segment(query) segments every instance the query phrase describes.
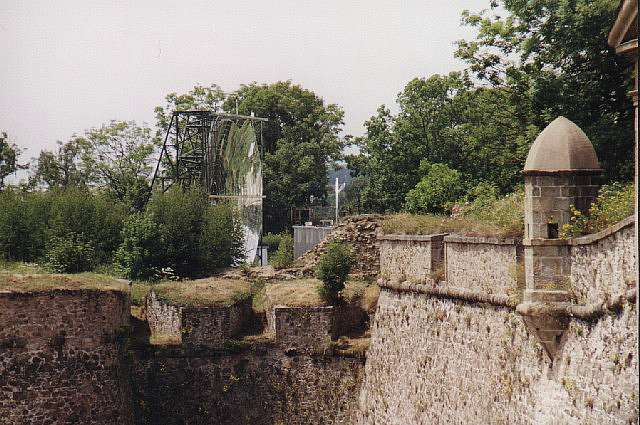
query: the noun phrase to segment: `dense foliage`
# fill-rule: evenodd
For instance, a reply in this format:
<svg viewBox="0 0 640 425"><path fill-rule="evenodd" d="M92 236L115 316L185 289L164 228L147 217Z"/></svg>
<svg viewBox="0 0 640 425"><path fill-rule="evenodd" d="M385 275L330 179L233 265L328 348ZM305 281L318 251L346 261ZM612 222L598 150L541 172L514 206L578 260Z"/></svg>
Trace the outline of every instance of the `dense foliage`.
<svg viewBox="0 0 640 425"><path fill-rule="evenodd" d="M359 200L365 211L401 211L403 207L433 213L441 213L441 204L420 203L418 195L428 192L420 168L420 162L445 164L459 173L465 190L471 193L478 184L490 183L501 194L511 193L522 180L521 171L530 145L539 132L557 116L563 115L581 127L592 141L605 172L605 179L629 179L632 175L633 109L627 94L631 74L625 68L625 60L606 45L607 35L614 19L618 0L578 1L534 0L491 1L491 8L478 14L464 12L463 23L478 30L475 40L459 41L456 55L466 61L470 67L466 72L412 79L397 97L399 112L394 116L384 104L365 124L366 134L353 140L361 152L348 158L348 164L363 186Z"/></svg>
<svg viewBox="0 0 640 425"><path fill-rule="evenodd" d="M289 234L283 233L280 238L279 244L277 249L275 253L270 259L270 264L276 269L280 269L285 268L289 266L293 263L294 258L293 241L293 237Z"/></svg>
<svg viewBox="0 0 640 425"><path fill-rule="evenodd" d="M320 294L328 303L335 303L339 298L340 291L344 289L346 280L354 262L354 255L351 247L339 241L334 240L327 245L326 252L322 254L319 260L316 271L316 277L321 280L323 284L319 289Z"/></svg>
<svg viewBox="0 0 640 425"><path fill-rule="evenodd" d="M6 132L0 132L0 190L2 190L5 182L5 178L14 173L20 169L26 168L26 165L22 165L18 163L18 158L22 152L15 143L10 142Z"/></svg>
<svg viewBox="0 0 640 425"><path fill-rule="evenodd" d="M92 269L95 265L109 262L114 252L121 242L121 230L126 214L126 207L104 193L95 193L79 187L49 192L22 192L15 190L10 190L0 193L0 257L10 260L29 261L46 261L57 271L84 271Z"/></svg>
<svg viewBox="0 0 640 425"><path fill-rule="evenodd" d="M153 196L144 213L133 214L129 217L124 227L123 236L124 240L115 257L115 263L125 276L136 279L157 279L169 273L182 277L195 277L205 275L217 269L234 264L243 257L242 246L242 230L236 214L232 207L223 203L211 206L203 193L197 190L183 191L177 189Z"/></svg>
<svg viewBox="0 0 640 425"><path fill-rule="evenodd" d="M603 230L612 225L634 214L634 184L622 184L617 182L612 184L601 187L598 196L589 209L588 213L584 214L572 206L572 215L570 223L564 225L560 232L560 238L569 238L597 232Z"/></svg>
<svg viewBox="0 0 640 425"><path fill-rule="evenodd" d="M424 213L428 212L441 213L445 212L464 192L460 174L457 170L450 169L446 164L430 164L423 162L420 166L420 172L423 176L416 186L407 193L406 200L405 209L412 213Z"/></svg>

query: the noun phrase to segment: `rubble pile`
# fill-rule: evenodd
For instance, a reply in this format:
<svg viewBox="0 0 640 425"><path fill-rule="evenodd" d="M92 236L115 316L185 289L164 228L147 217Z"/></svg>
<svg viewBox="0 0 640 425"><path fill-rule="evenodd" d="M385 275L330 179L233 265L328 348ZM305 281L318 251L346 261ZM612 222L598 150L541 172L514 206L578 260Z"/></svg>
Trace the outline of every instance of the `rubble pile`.
<svg viewBox="0 0 640 425"><path fill-rule="evenodd" d="M356 260L351 272L354 276L364 278L377 276L379 272L379 244L376 238L377 232L382 223L384 216L375 214L346 217L334 228L329 237L296 260L291 268L281 271L289 274L294 273L299 276L313 276L320 257L326 250L327 244L332 240L337 240L352 245Z"/></svg>

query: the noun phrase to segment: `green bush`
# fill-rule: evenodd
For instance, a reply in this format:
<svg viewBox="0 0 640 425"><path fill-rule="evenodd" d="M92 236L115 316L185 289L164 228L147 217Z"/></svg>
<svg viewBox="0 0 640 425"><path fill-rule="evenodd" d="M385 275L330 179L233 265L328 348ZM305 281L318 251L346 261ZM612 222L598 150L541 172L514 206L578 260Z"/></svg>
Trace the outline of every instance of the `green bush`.
<svg viewBox="0 0 640 425"><path fill-rule="evenodd" d="M95 251L91 243L84 240L81 236L74 234L68 234L62 237L54 236L49 242L49 246L47 250L46 258L48 265L54 272L61 273L77 273L92 270L95 264Z"/></svg>
<svg viewBox="0 0 640 425"><path fill-rule="evenodd" d="M340 291L344 288L348 275L354 262L354 256L351 247L338 241L332 241L327 246L327 250L320 258L316 271L316 277L324 283L319 290L322 297L329 303L334 303L338 300Z"/></svg>
<svg viewBox="0 0 640 425"><path fill-rule="evenodd" d="M235 264L243 255L243 234L236 210L226 203L210 205L205 194L197 190L183 191L176 189L163 194L156 194L151 200L144 213L132 215L125 224L123 234L123 241L115 257L115 261L122 274L132 279L152 280L169 277L174 274L179 277L197 277L223 267Z"/></svg>
<svg viewBox="0 0 640 425"><path fill-rule="evenodd" d="M419 169L425 174L416 186L408 192L405 198L405 208L408 212L415 213L443 213L448 210L453 203L464 193L463 182L460 174L457 170L449 168L446 164L429 164L422 162Z"/></svg>
<svg viewBox="0 0 640 425"><path fill-rule="evenodd" d="M125 222L122 233L123 240L114 257L114 262L118 270L125 276L131 279L152 280L162 263L162 248L160 244L159 232L151 214L139 213L130 215Z"/></svg>
<svg viewBox="0 0 640 425"><path fill-rule="evenodd" d="M267 246L269 254L276 252L279 246L281 240L284 235L286 235L286 232L280 233L272 233L270 232L262 236L262 244Z"/></svg>
<svg viewBox="0 0 640 425"><path fill-rule="evenodd" d="M200 234L199 243L200 261L202 270L207 272L235 264L244 257L244 250L243 240L244 234L236 209L229 204L225 203L221 203L207 207L205 212L203 225Z"/></svg>
<svg viewBox="0 0 640 425"><path fill-rule="evenodd" d="M48 241L57 238L67 239L72 238L84 241L91 242L95 252L95 259L94 263L99 264L110 262L115 251L121 243L122 237L122 229L127 213L125 205L99 192L92 192L85 188L69 188L65 190L51 192L51 199L50 214L48 226Z"/></svg>
<svg viewBox="0 0 640 425"><path fill-rule="evenodd" d="M32 262L41 259L44 255L45 251L47 228L51 198L49 194L44 192L27 193L8 189L0 193L0 257L7 260Z"/></svg>
<svg viewBox="0 0 640 425"><path fill-rule="evenodd" d="M571 205L572 215L570 223L564 225L559 233L560 238L569 238L597 232L603 230L612 225L634 214L634 187L633 183L624 184L616 182L601 187L598 196L589 209L588 213L584 214Z"/></svg>
<svg viewBox="0 0 640 425"><path fill-rule="evenodd" d="M294 258L293 245L293 237L289 234L282 234L278 248L275 254L271 258L270 264L276 269L280 269L285 268L289 266L293 263Z"/></svg>

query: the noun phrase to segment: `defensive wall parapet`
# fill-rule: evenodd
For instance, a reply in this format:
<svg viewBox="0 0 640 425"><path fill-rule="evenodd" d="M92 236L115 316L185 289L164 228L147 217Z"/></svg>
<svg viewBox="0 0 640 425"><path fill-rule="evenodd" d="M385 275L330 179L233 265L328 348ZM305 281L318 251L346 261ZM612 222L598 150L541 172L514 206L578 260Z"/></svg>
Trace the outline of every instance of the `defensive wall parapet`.
<svg viewBox="0 0 640 425"><path fill-rule="evenodd" d="M132 424L132 402L122 350L129 323L130 308L129 295L125 290L57 289L27 292L0 292L0 404L0 424L45 423L51 424L78 423L111 424L115 423Z"/></svg>

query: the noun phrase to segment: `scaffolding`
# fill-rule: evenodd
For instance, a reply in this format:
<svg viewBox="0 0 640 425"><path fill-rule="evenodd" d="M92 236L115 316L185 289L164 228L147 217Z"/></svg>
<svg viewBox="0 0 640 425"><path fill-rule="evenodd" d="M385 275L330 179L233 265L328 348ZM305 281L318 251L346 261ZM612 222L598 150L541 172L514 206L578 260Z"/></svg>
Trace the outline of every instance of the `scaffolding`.
<svg viewBox="0 0 640 425"><path fill-rule="evenodd" d="M257 253L262 231L262 201L264 197L262 187L262 160L263 154L262 125L268 119L251 116L194 110L173 112L170 122L167 128L157 164L152 179L152 190L166 191L173 186L178 186L184 189L201 187L212 202L234 202L240 210L245 236L245 261L253 262Z"/></svg>

